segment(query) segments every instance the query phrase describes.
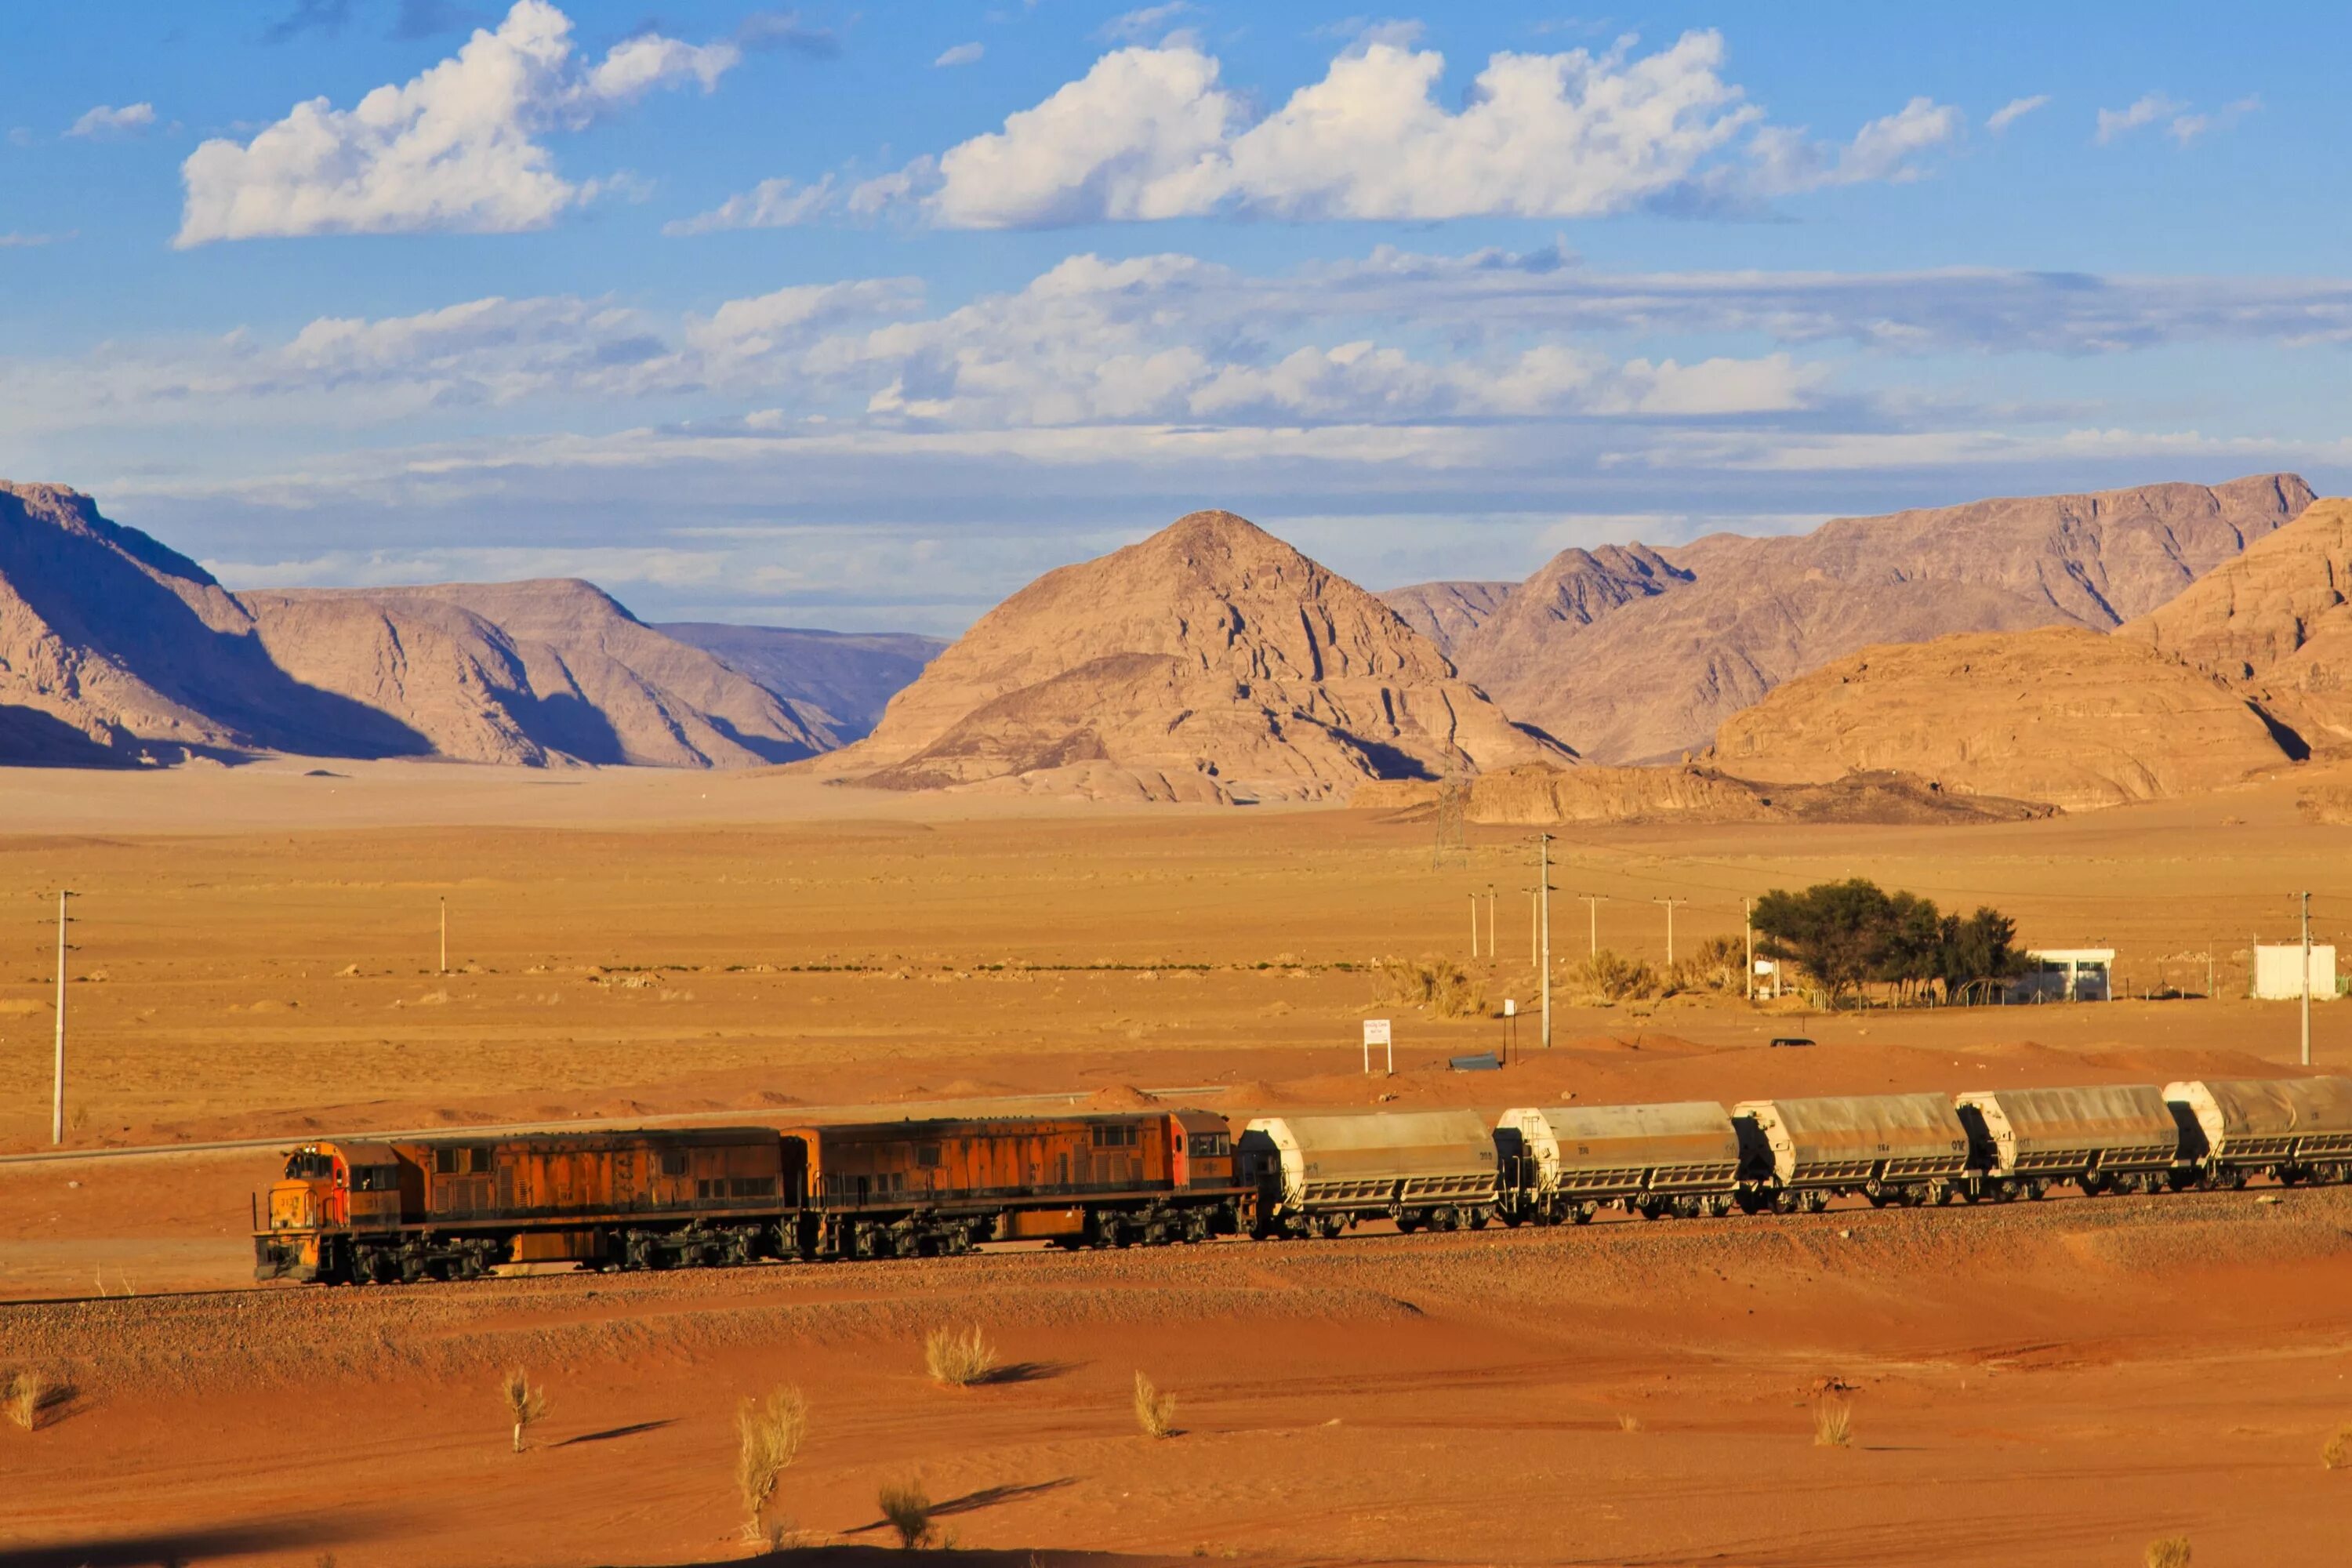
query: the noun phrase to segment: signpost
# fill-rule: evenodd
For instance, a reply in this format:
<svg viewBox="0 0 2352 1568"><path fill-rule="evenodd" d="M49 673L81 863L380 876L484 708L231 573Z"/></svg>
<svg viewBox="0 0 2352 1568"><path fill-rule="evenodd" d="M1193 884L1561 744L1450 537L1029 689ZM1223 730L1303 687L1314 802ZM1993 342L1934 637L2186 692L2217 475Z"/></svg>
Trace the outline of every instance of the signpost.
<svg viewBox="0 0 2352 1568"><path fill-rule="evenodd" d="M1510 1057L1516 1053L1517 1037L1517 1011L1516 999L1506 997L1503 1005L1503 1015L1506 1021L1506 1035L1505 1054L1507 1065Z"/></svg>
<svg viewBox="0 0 2352 1568"><path fill-rule="evenodd" d="M1384 1047L1387 1053L1387 1073L1393 1076L1393 1051L1391 1021L1385 1018L1363 1020L1363 1072L1370 1074L1370 1052L1375 1045Z"/></svg>

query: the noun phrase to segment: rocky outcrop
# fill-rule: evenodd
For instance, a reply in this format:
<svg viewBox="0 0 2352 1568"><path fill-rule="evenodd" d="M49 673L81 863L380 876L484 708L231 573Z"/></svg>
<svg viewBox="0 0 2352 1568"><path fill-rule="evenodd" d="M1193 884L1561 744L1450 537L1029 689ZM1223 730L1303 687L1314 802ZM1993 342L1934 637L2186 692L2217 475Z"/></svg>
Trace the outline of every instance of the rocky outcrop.
<svg viewBox="0 0 2352 1568"><path fill-rule="evenodd" d="M2030 819L2053 814L2048 805L1954 794L1913 774L1888 772L1849 774L1822 784L1761 784L1696 766L1625 768L1584 766L1576 768L1518 767L1480 776L1470 783L1465 816L1473 823L1527 826L1612 824L1843 823L1947 825ZM1391 809L1434 806L1438 785L1383 783L1364 785L1350 800L1351 808Z"/></svg>
<svg viewBox="0 0 2352 1568"><path fill-rule="evenodd" d="M2293 760L2294 751L2240 690L2140 641L2068 626L2011 634L1975 634L1865 649L1781 685L1762 702L1726 721L1706 762L1723 772L1767 783L1820 784L1859 771L1900 770L1931 781L1943 791L2047 803L2072 811L2213 789Z"/></svg>
<svg viewBox="0 0 2352 1568"><path fill-rule="evenodd" d="M822 713L828 728L845 742L871 733L890 698L910 684L947 644L944 639L903 633L852 633L715 623L654 623L654 630L714 655L804 713Z"/></svg>
<svg viewBox="0 0 2352 1568"><path fill-rule="evenodd" d="M2126 624L2116 635L2143 642L2233 684L2312 749L2336 749L2352 743L2352 500L2333 498L2315 501L2299 519L2207 574L2170 602Z"/></svg>
<svg viewBox="0 0 2352 1568"><path fill-rule="evenodd" d="M1192 514L1135 546L1045 575L991 612L893 700L871 737L823 763L824 771L881 788L992 787L1181 799L1316 799L1344 795L1367 779L1420 777L1569 757L1556 745L1513 724L1428 641L1376 598L1235 515L1210 510Z"/></svg>
<svg viewBox="0 0 2352 1568"><path fill-rule="evenodd" d="M1451 581L1417 584L1384 592L1375 595L1450 658L1456 644L1481 626L1506 605L1517 584L1504 582Z"/></svg>
<svg viewBox="0 0 2352 1568"><path fill-rule="evenodd" d="M1538 725L1594 762L1667 760L1705 743L1725 720L1792 678L1870 645L1922 641L1948 634L2071 625L2104 631L2161 605L2202 575L2290 522L2314 498L2301 479L2280 473L2212 487L2173 483L2090 494L2003 500L1831 522L1807 535L1770 538L1718 535L1669 550L1637 546L1566 551L1511 594L1491 617L1456 639L1454 654L1463 671L1517 719Z"/></svg>

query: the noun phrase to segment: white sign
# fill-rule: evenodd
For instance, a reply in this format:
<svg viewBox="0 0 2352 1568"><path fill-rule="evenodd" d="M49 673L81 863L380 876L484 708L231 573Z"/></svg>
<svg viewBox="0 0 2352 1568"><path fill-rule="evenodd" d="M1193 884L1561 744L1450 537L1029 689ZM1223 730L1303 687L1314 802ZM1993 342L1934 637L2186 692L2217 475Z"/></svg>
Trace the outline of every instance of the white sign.
<svg viewBox="0 0 2352 1568"><path fill-rule="evenodd" d="M1516 998L1506 998L1504 1002L1504 1016L1507 1018L1516 1016Z"/></svg>
<svg viewBox="0 0 2352 1568"><path fill-rule="evenodd" d="M1385 1046L1391 1044L1391 1020L1384 1019L1367 1019L1363 1021L1363 1042L1366 1047L1377 1045Z"/></svg>

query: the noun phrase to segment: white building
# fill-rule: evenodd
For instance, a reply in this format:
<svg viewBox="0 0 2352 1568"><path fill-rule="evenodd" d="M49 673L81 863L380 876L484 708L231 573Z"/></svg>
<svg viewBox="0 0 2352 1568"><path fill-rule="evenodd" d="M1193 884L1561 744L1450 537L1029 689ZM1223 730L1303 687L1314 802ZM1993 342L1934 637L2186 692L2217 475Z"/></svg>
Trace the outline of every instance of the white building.
<svg viewBox="0 0 2352 1568"><path fill-rule="evenodd" d="M2303 983L2300 973L2302 943L2257 944L2254 948L2253 994L2258 999L2294 1000L2303 995ZM2335 1000L2337 994L2336 949L2334 945L2315 943L2310 948L2309 988L2313 1000Z"/></svg>
<svg viewBox="0 0 2352 1568"><path fill-rule="evenodd" d="M2025 955L2028 968L2010 984L2008 998L2011 1002L2052 1001L2104 1001L2111 999L2110 979L2115 953L2114 949L2073 949L2069 950L2029 950Z"/></svg>

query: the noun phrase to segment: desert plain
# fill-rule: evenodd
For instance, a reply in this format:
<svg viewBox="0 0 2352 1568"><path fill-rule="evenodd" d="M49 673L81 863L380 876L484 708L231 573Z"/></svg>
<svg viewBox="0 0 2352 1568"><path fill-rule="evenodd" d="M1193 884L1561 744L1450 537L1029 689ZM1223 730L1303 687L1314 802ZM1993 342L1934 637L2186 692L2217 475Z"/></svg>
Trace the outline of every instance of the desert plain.
<svg viewBox="0 0 2352 1568"><path fill-rule="evenodd" d="M840 789L792 773L518 772L446 763L272 762L152 773L9 773L0 867L0 1345L71 1388L34 1433L0 1427L0 1563L683 1563L744 1560L731 1480L736 1401L787 1382L807 1393L812 1431L782 1491L809 1563L881 1555L880 1486L919 1479L961 1552L1004 1563L2131 1564L2153 1537L2189 1536L2200 1564L2326 1563L2352 1533L2352 1493L2319 1450L2352 1416L2352 1194L2326 1188L1824 1215L1346 1238L605 1277L565 1275L369 1289L252 1285L247 1207L294 1140L341 1132L584 1121L740 1123L1166 1101L1220 1110L1583 1102L2122 1081L2286 1070L2299 1049L2294 1006L2243 1000L2247 942L2289 935L2295 890L2342 885L2347 835L2297 810L2325 765L2209 794L2040 820L1941 826L1568 826L1554 840L1554 959L1603 946L1660 962L1672 897L1677 945L1739 931L1743 898L1849 874L2013 916L2028 946L2115 946L2126 1000L2096 1005L1820 1013L1726 997L1559 1008L1549 1052L1534 1032L1527 830L1472 825L1460 859L1439 858L1428 813L1286 805L1195 807ZM1507 1068L1454 1074L1449 1056L1510 1048L1498 1020L1432 1018L1389 997L1384 963L1448 957L1523 1014ZM47 1149L54 888L75 889L66 1159ZM924 1376L924 1332L975 1323L998 1345L1008 1375L953 1391ZM514 1455L494 1385L515 1364L547 1385L551 1412ZM1175 1437L1140 1436L1127 1406L1138 1370L1178 1398ZM2314 1064L2352 1067L2352 1014L2314 1008ZM1363 1017L1393 1019L1396 1071L1362 1072ZM1825 1390L1852 1407L1852 1444L1816 1446L1813 1412ZM1472 896L1493 889L1494 956L1470 957ZM2322 937L2348 911L2317 898Z"/></svg>

